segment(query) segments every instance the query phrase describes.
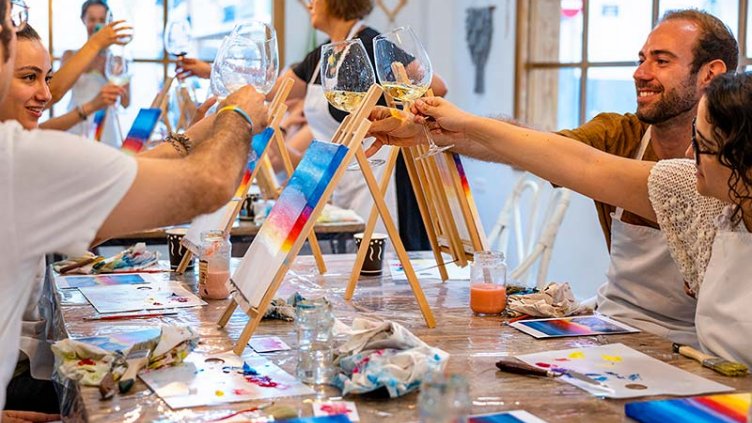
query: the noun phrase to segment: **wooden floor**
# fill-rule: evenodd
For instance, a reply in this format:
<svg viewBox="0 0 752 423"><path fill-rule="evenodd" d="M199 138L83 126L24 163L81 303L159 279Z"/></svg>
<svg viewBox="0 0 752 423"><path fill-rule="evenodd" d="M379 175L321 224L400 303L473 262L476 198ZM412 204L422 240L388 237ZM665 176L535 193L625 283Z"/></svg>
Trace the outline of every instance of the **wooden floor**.
<svg viewBox="0 0 752 423"><path fill-rule="evenodd" d="M466 375L471 382L472 413L479 414L505 410L524 409L550 422L624 422L624 400L599 399L571 385L551 379L514 375L497 372L494 364L501 356L614 343L622 343L656 358L704 377L735 387L742 392L752 391L752 377L736 378L723 377L691 360L671 352L671 345L667 340L645 333L637 334L538 340L503 325L501 317L476 317L468 309L469 289L466 281L453 281L421 280L422 285L439 325L434 329L427 329L406 281L393 281L390 277L362 279L351 303L343 301L345 283L354 259L354 255L327 255L326 260L330 270L327 276L318 276L311 256L299 257L279 293L283 298L296 291L307 297L325 294L334 304L335 316L348 324L356 314L394 320L405 326L427 343L441 348L451 354L447 370ZM226 329L219 330L215 324L228 301L218 301L201 308L183 309L177 316L135 321L83 321L84 317L96 315L95 311L77 291L57 291L58 310L57 337L80 337L141 328L146 325L173 324L192 325L201 333L200 351L215 352L229 350L246 322L246 316L237 310ZM95 388L68 388L64 405L71 407L73 416L95 421L205 421L225 416L233 411L250 408L254 403L241 403L172 411L139 380L130 394L102 402ZM356 401L362 422L417 422L417 392L393 400L370 396L346 398ZM294 375L296 338L294 323L264 320L257 333L278 335L294 349L290 351L267 354L268 359ZM301 416L311 416L310 397L281 398L278 403L295 407ZM339 392L331 387L319 393L319 397L339 396ZM188 276L188 286L194 290L193 276Z"/></svg>

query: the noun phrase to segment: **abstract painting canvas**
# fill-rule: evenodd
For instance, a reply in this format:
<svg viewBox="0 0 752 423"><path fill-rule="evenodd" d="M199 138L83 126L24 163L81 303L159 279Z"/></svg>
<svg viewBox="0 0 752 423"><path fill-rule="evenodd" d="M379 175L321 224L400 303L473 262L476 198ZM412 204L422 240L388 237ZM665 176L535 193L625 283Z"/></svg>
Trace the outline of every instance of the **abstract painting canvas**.
<svg viewBox="0 0 752 423"><path fill-rule="evenodd" d="M545 423L545 421L526 411L522 410L513 410L504 412L470 416L467 423Z"/></svg>
<svg viewBox="0 0 752 423"><path fill-rule="evenodd" d="M252 138L252 149L240 184L235 193L235 197L223 207L212 213L201 215L193 219L187 233L181 243L194 254L198 254L201 233L213 230L220 230L224 231L229 222L235 217L235 211L247 192L252 179L253 172L259 159L261 158L274 134L273 128L267 128Z"/></svg>
<svg viewBox="0 0 752 423"><path fill-rule="evenodd" d="M102 136L104 131L104 124L107 117L108 112L109 108L105 108L95 112L93 119L92 131L91 132L90 137L97 141L101 141Z"/></svg>
<svg viewBox="0 0 752 423"><path fill-rule="evenodd" d="M528 354L517 356L520 360L543 369L549 369L562 374L558 379L576 386L596 396L612 398L631 398L656 395L694 395L732 391L734 388L708 380L658 360L619 343L598 346ZM570 370L577 373L573 376L566 373Z"/></svg>
<svg viewBox="0 0 752 423"><path fill-rule="evenodd" d="M142 373L138 376L172 409L177 409L236 402L315 394L313 390L265 358L255 355L240 357L231 352L211 355L206 355L194 352L188 356L183 364Z"/></svg>
<svg viewBox="0 0 752 423"><path fill-rule="evenodd" d="M78 289L99 313L118 313L131 311L156 310L191 307L207 304L189 291L184 288L177 282L159 283L145 285L123 285L87 287Z"/></svg>
<svg viewBox="0 0 752 423"><path fill-rule="evenodd" d="M600 315L589 315L587 316L576 316L565 318L553 318L524 320L515 322L509 325L536 338L582 336L609 334L632 333L640 332L639 330L622 323Z"/></svg>
<svg viewBox="0 0 752 423"><path fill-rule="evenodd" d="M625 408L625 414L634 420L645 423L682 422L725 423L747 423L750 416L750 409L752 394L748 393L739 393L696 397L626 403Z"/></svg>
<svg viewBox="0 0 752 423"><path fill-rule="evenodd" d="M158 121L161 114L161 109L157 108L141 108L137 116L122 145L121 149L126 152L132 154L136 154L140 152L145 144L149 139Z"/></svg>
<svg viewBox="0 0 752 423"><path fill-rule="evenodd" d="M128 285L139 285L152 283L157 281L153 275L142 273L134 273L130 274L112 274L92 275L56 276L56 283L57 287L62 289L101 286Z"/></svg>
<svg viewBox="0 0 752 423"><path fill-rule="evenodd" d="M347 146L317 141L313 141L287 184L229 282L231 291L237 288L249 307L257 307L267 290L271 285L277 272L298 251L292 251L292 247L301 236L307 236L306 225L310 223L308 230L315 221L316 216L312 216L313 212L322 200L323 195L348 150Z"/></svg>

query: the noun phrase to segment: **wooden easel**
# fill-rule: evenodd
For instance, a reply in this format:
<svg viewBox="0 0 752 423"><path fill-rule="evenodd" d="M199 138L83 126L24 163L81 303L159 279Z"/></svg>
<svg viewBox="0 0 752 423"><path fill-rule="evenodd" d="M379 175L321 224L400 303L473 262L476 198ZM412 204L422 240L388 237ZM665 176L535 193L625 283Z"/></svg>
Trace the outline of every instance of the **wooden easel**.
<svg viewBox="0 0 752 423"><path fill-rule="evenodd" d="M273 129L272 141L277 143L284 163L290 174L292 173L292 164L284 144L279 125L287 109L285 101L291 90L294 82L291 78L283 82L269 107L270 116L268 127ZM232 226L241 209L243 201L252 181L256 179L267 158L270 145L267 145L254 168L247 185L236 192L235 199L231 200L232 207L223 219L224 223L223 231L225 235L230 234ZM327 269L315 233L312 232L308 237L309 243L317 264L318 269L321 274L326 273ZM183 244L187 250L175 273L184 273L194 256L199 254L198 246L191 244L185 238Z"/></svg>
<svg viewBox="0 0 752 423"><path fill-rule="evenodd" d="M167 77L164 81L162 89L159 91L153 100L150 107L153 108L158 108L162 110L161 119L165 125L169 133L174 131L169 120L168 109L169 91L174 81L174 77Z"/></svg>
<svg viewBox="0 0 752 423"><path fill-rule="evenodd" d="M461 267L467 266L467 260L472 258L474 251L482 251L488 249L484 233L480 228L480 222L476 207L471 195L466 195L463 181L455 160L456 154L444 152L438 155L420 160L415 159L429 149L425 145L406 148L394 148L387 161L385 171L382 176L380 189L385 193L396 163L398 152L402 153L431 248L443 282L448 279L442 252L448 252ZM371 210L345 293L345 300L352 300L376 223L377 215L375 207ZM457 196L462 220L459 224L464 224L468 238L462 239L456 217L453 213L445 186L442 182L442 177L450 179L453 192ZM403 68L393 67L393 71L406 77ZM387 94L387 101L391 108L395 106L395 101Z"/></svg>
<svg viewBox="0 0 752 423"><path fill-rule="evenodd" d="M362 148L361 143L370 125L367 118L382 93L382 89L378 85L373 85L356 111L350 114L342 123L332 139L332 143L348 146L348 151L325 190L293 245L287 258L278 269L260 301L255 305L250 303L239 289L234 290L233 299L217 324L221 327L225 326L239 304L250 319L241 334L233 350L236 354L240 355L261 321L267 309L304 242L306 234L311 232L314 223L347 167L354 157L358 163L375 203L375 208L381 216L396 252L402 264L427 326L431 328L435 327L435 319L421 288L398 233L397 228L389 213L382 191L377 182Z"/></svg>

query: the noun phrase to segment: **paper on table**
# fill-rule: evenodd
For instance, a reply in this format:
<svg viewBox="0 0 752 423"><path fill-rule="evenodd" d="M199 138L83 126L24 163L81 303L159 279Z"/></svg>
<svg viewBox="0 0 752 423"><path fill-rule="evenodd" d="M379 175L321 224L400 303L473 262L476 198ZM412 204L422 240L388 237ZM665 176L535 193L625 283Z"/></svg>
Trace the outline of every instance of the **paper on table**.
<svg viewBox="0 0 752 423"><path fill-rule="evenodd" d="M58 288L63 289L103 286L128 285L142 285L159 281L153 274L145 273L131 273L129 274L110 274L88 275L78 275L66 276L56 275L55 282Z"/></svg>
<svg viewBox="0 0 752 423"><path fill-rule="evenodd" d="M528 319L514 322L509 325L521 331L537 338L563 337L576 336L586 336L602 334L613 334L634 333L639 332L639 330L615 320L596 314L597 315L577 316L563 318Z"/></svg>
<svg viewBox="0 0 752 423"><path fill-rule="evenodd" d="M255 355L245 355L243 359L231 352L209 355L195 353L191 353L181 365L144 373L139 375L144 382L173 409L291 396L310 395L315 392L265 358Z"/></svg>
<svg viewBox="0 0 752 423"><path fill-rule="evenodd" d="M410 259L411 264L415 270L416 274L419 278L433 279L441 279L440 272L435 259ZM453 263L446 263L445 266L450 280L470 280L470 265L462 268ZM398 260L389 260L391 275L393 280L407 280L407 278L401 264Z"/></svg>
<svg viewBox="0 0 752 423"><path fill-rule="evenodd" d="M205 305L206 303L176 282L158 283L146 285L131 285L101 286L80 288L81 292L99 313L116 313L132 311L172 309Z"/></svg>
<svg viewBox="0 0 752 423"><path fill-rule="evenodd" d="M695 395L706 393L734 391L734 388L705 379L653 358L619 343L585 348L578 348L521 355L516 357L529 364L548 369L570 369L583 374L605 385L607 389L583 382L567 375L557 378L589 392L593 395L612 398L630 398L657 395Z"/></svg>

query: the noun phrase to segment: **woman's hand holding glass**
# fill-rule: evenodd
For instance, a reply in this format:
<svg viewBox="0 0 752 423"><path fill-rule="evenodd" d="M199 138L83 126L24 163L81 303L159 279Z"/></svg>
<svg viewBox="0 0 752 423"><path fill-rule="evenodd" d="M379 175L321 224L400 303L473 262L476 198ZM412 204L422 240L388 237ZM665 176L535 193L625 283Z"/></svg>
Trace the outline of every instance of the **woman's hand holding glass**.
<svg viewBox="0 0 752 423"><path fill-rule="evenodd" d="M125 20L118 20L104 25L90 37L88 43L92 43L99 51L114 45L118 45L122 46L128 43L132 38L133 27L127 24Z"/></svg>

